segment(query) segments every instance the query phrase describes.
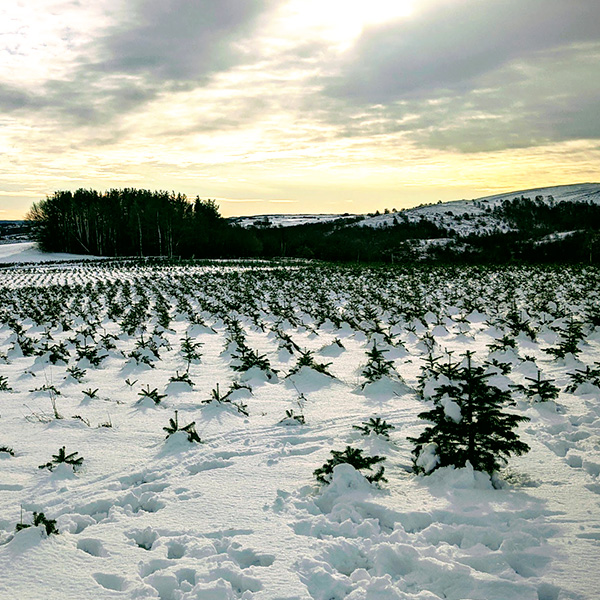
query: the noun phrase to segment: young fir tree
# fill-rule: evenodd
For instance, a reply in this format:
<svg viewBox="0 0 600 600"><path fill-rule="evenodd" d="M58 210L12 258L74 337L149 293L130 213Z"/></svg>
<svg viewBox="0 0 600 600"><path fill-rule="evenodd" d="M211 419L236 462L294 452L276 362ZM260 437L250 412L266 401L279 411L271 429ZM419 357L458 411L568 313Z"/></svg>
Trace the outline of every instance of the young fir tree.
<svg viewBox="0 0 600 600"><path fill-rule="evenodd" d="M372 347L367 353L368 361L361 373L366 380L362 385L363 389L368 383L372 383L384 377L390 376L395 373L394 364L392 360L386 360L384 354L387 350L378 348L374 342Z"/></svg>
<svg viewBox="0 0 600 600"><path fill-rule="evenodd" d="M510 386L515 389L524 393L526 397L534 402L545 402L550 400L554 400L558 397L560 389L554 385L554 380L551 379L545 380L541 378L541 371L538 370L536 378L525 377L526 380L532 382L528 385L518 385Z"/></svg>
<svg viewBox="0 0 600 600"><path fill-rule="evenodd" d="M519 440L515 430L519 423L530 420L526 417L504 412L502 407L514 405L509 391L504 391L486 382L490 376L483 367L472 365L472 352L466 352L466 365L459 366L450 382L438 387L433 396L434 408L417 416L432 423L416 438L409 438L415 445L413 451L415 472L427 474L439 467L449 466L464 467L468 461L474 469L491 474L503 466L512 454L521 455L529 451L529 446ZM427 461L422 460L422 452L434 449L436 459Z"/></svg>

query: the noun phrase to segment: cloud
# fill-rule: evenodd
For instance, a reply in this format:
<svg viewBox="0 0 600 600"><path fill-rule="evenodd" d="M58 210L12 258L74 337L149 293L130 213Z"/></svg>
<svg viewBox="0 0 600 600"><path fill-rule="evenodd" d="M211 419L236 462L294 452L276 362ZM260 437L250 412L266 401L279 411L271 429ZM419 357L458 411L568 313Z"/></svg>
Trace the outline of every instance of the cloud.
<svg viewBox="0 0 600 600"><path fill-rule="evenodd" d="M78 41L77 52L69 68L59 77L50 78L29 89L0 84L0 108L6 111L36 111L41 109L58 120L70 122L74 126L105 124L148 103L162 94L190 90L207 84L212 75L246 62L251 52L242 46L264 13L272 6L274 0L149 0L138 0L130 4L129 16L102 28L86 41Z"/></svg>
<svg viewBox="0 0 600 600"><path fill-rule="evenodd" d="M337 73L322 80L332 120L339 125L341 135L403 134L422 146L473 152L532 146L559 141L600 138L600 124L597 118L597 107L600 100L597 85L600 75L600 46L597 25L600 20L600 5L594 0L575 0L567 3L562 0L435 0L411 18L367 30L352 49L335 66Z"/></svg>
<svg viewBox="0 0 600 600"><path fill-rule="evenodd" d="M250 33L257 19L271 3L264 0L193 0L142 0L137 2L135 16L127 23L118 25L110 29L100 41L103 57L93 66L100 73L143 76L147 80L161 82L198 82L215 72L225 70L244 60L244 52L239 42Z"/></svg>
<svg viewBox="0 0 600 600"><path fill-rule="evenodd" d="M5 84L0 82L0 110L5 113L9 113L26 107L35 107L35 99L32 95L25 91L17 88L11 85Z"/></svg>
<svg viewBox="0 0 600 600"><path fill-rule="evenodd" d="M444 90L464 91L472 89L475 79L516 59L522 59L553 48L598 41L597 23L600 19L600 4L595 0L526 0L440 0L426 4L427 8L416 12L413 17L367 30L341 63L341 75L330 80L327 90L331 95L353 101L375 104L396 101L400 99L426 97Z"/></svg>
<svg viewBox="0 0 600 600"><path fill-rule="evenodd" d="M600 44L594 47L553 50L539 55L525 63L515 62L480 79L481 87L464 94L448 98L443 102L430 102L415 121L408 123L412 138L426 146L444 149L454 149L466 152L489 151L543 145L571 140L600 139L600 123L597 117L599 97L596 83L600 77ZM410 109L418 111L417 103L413 102ZM498 81L509 82L505 85L498 85Z"/></svg>

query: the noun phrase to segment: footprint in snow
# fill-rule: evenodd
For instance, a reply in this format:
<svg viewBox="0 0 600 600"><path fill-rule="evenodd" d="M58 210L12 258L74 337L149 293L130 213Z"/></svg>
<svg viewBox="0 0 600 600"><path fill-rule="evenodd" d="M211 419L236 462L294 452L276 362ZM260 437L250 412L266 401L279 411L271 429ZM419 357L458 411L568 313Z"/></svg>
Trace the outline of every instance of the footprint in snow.
<svg viewBox="0 0 600 600"><path fill-rule="evenodd" d="M109 590L120 591L125 591L129 584L127 580L119 575L103 573L93 573L92 576L100 586L104 588Z"/></svg>
<svg viewBox="0 0 600 600"><path fill-rule="evenodd" d="M90 555L96 557L105 557L110 555L105 549L101 541L97 539L88 538L78 540L77 544L77 548Z"/></svg>

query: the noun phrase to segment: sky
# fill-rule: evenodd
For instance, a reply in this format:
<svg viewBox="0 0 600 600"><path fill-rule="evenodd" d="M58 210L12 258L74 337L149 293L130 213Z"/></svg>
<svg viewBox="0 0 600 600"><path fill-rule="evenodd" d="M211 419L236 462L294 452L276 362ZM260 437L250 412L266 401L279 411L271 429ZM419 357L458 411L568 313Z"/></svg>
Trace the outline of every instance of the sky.
<svg viewBox="0 0 600 600"><path fill-rule="evenodd" d="M600 1L588 0L97 0L14 0L0 5L0 219L21 219L33 203L58 190L134 187L165 190L216 199L224 216L252 214L365 212L551 185L600 181Z"/></svg>

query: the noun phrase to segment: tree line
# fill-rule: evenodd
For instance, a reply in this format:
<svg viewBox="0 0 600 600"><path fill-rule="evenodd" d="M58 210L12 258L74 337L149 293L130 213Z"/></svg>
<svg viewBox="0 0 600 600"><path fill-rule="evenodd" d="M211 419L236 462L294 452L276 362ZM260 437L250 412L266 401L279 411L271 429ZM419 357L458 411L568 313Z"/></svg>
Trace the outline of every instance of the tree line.
<svg viewBox="0 0 600 600"><path fill-rule="evenodd" d="M101 193L93 190L59 191L32 206L26 218L33 224L42 250L104 256L159 256L189 258L265 258L294 257L346 262L450 262L465 263L550 262L600 262L600 206L589 202L563 202L555 204L521 197L503 203L492 211L513 227L513 231L476 232L468 236L459 236L455 230L437 225L425 219L410 221L402 214L385 227L371 228L345 219L287 227L241 226L222 217L214 200L189 199L184 195L171 192L127 188L114 189ZM573 231L553 239L545 239L551 232ZM437 240L443 242L419 244L419 240Z"/></svg>
<svg viewBox="0 0 600 600"><path fill-rule="evenodd" d="M35 224L37 240L42 250L50 252L64 252L105 256L152 256L217 257L228 251L230 245L233 252L241 251L231 239L227 222L220 215L217 204L212 200L202 200L198 197L192 202L184 195L171 192L129 188L121 189L112 189L103 193L93 190L59 191L32 206L26 218Z"/></svg>

